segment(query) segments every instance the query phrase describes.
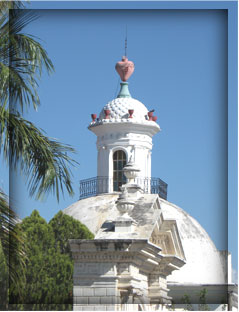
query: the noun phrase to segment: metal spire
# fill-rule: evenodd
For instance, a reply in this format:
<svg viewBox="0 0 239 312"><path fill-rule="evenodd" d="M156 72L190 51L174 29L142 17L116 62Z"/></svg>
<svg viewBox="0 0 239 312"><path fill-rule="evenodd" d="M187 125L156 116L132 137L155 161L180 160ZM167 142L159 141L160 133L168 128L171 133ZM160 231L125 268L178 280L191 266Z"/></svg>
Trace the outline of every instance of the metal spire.
<svg viewBox="0 0 239 312"><path fill-rule="evenodd" d="M127 57L127 24L126 26L126 31L125 44L125 57Z"/></svg>

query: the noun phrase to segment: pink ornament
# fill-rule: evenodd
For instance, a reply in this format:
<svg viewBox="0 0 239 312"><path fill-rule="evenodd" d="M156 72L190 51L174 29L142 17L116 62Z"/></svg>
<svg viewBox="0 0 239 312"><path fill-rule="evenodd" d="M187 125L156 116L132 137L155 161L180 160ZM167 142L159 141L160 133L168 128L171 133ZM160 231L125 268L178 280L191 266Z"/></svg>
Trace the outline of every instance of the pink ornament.
<svg viewBox="0 0 239 312"><path fill-rule="evenodd" d="M152 120L153 116L153 112L151 111L149 112L148 113L149 121L152 121L153 119Z"/></svg>
<svg viewBox="0 0 239 312"><path fill-rule="evenodd" d="M129 78L132 74L134 71L134 63L132 61L128 61L127 57L123 56L122 59L122 61L117 62L116 67L115 65L116 70L120 76L121 80L125 82L125 81L129 79Z"/></svg>
<svg viewBox="0 0 239 312"><path fill-rule="evenodd" d="M96 120L97 116L96 114L91 114L92 121L94 122Z"/></svg>
<svg viewBox="0 0 239 312"><path fill-rule="evenodd" d="M129 115L129 118L134 118L132 116L134 112L134 110L133 109L129 109L128 111Z"/></svg>
<svg viewBox="0 0 239 312"><path fill-rule="evenodd" d="M107 109L104 110L105 115L105 119L110 119L110 115L111 111Z"/></svg>

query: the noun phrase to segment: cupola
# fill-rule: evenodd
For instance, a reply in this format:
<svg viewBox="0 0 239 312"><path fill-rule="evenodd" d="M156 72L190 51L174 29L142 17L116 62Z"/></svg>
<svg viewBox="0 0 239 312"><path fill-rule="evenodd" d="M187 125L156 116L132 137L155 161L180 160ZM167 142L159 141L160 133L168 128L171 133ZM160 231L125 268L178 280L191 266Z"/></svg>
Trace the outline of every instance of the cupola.
<svg viewBox="0 0 239 312"><path fill-rule="evenodd" d="M97 176L99 183L98 187L100 193L108 193L120 191L120 187L127 181L123 171L124 166L128 163L130 159L137 165L140 171L140 175L137 179L137 183L147 192L150 192L151 166L152 139L155 134L160 131L160 127L156 121L157 117L154 114L154 110L148 110L144 104L138 100L133 98L129 90L128 80L134 71L134 63L123 56L122 60L116 64L116 70L120 76L121 80L119 93L117 97L106 104L101 110L98 119L96 114L92 114L92 120L88 128L97 136L97 147L98 151L97 170Z"/></svg>

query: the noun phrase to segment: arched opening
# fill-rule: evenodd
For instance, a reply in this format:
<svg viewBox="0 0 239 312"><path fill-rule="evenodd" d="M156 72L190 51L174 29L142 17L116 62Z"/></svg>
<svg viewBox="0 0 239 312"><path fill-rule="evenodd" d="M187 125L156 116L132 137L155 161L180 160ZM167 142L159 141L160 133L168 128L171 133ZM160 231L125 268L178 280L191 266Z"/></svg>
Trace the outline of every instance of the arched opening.
<svg viewBox="0 0 239 312"><path fill-rule="evenodd" d="M126 156L125 152L121 150L118 150L114 152L113 157L113 191L120 191L120 187L121 185L126 183L126 177L124 176L123 169L126 164Z"/></svg>

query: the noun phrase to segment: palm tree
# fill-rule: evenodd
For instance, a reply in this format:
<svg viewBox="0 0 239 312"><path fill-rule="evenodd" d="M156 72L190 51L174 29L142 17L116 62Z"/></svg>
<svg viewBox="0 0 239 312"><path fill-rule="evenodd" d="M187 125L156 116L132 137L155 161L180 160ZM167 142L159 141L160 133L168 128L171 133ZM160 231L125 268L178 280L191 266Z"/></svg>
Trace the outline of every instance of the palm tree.
<svg viewBox="0 0 239 312"><path fill-rule="evenodd" d="M22 170L29 179L29 188L31 196L35 195L38 199L48 192L52 192L56 194L57 200L59 200L59 195L65 186L69 194L73 194L71 179L71 174L67 165L71 165L75 162L67 155L68 152L73 153L74 149L68 145L56 141L45 136L43 132L35 127L32 123L24 119L21 114L32 104L35 109L39 106L40 102L37 92L38 81L44 67L50 74L54 69L53 65L46 52L40 44L32 36L22 33L23 28L29 23L37 17L30 10L10 10L10 17L9 19L5 9L1 10L0 6L0 104L0 134L1 138L0 145L0 152L3 153L5 159L14 170L19 164Z"/></svg>
<svg viewBox="0 0 239 312"><path fill-rule="evenodd" d="M1 290L0 301L0 310L8 307L8 285L12 282L18 287L20 296L22 295L22 290L21 283L24 283L25 279L25 261L27 260L25 238L23 233L19 231L16 225L19 221L14 211L9 208L8 199L6 195L0 190L0 222L1 226L0 237L0 264L1 262L0 271ZM16 270L15 268L19 268Z"/></svg>
<svg viewBox="0 0 239 312"><path fill-rule="evenodd" d="M12 2L5 2L0 0L0 151L6 164L13 170L20 168L21 172L26 175L28 183L29 192L30 196L34 196L38 199L51 192L56 195L58 202L60 194L66 189L69 194L73 195L70 166L76 163L68 154L74 152L73 148L67 144L63 144L54 139L49 138L39 129L32 123L23 118L23 115L31 105L36 109L41 104L37 92L38 82L44 68L48 74L54 72L54 67L45 50L37 40L32 36L24 34L23 30L25 26L37 18L31 10L22 10L23 5L20 1ZM15 232L14 227L16 220L16 216L13 211L9 206L6 195L0 189L0 245L6 256L8 251L16 256L15 258L19 260L22 267L24 267L24 259L25 255L23 242L24 240L19 233ZM9 270L9 277L15 282L19 279L14 272L14 270ZM11 264L8 260L8 268L11 269ZM10 243L9 237L12 238Z"/></svg>
<svg viewBox="0 0 239 312"><path fill-rule="evenodd" d="M69 163L71 165L75 162L66 154L75 150L68 145L65 145L47 137L31 123L23 118L19 112L23 113L31 104L36 110L40 103L37 92L38 80L44 67L50 74L54 69L53 65L46 52L40 44L34 37L22 33L23 28L29 23L37 17L30 10L11 9L9 17L5 10L1 10L0 25L0 100L1 104L0 113L0 153L3 153L5 159L14 170L18 165L29 179L29 190L31 196L35 195L39 199L45 194L51 192L55 193L58 201L60 192L63 192L65 186L69 194L73 194L71 179L71 174L68 168Z"/></svg>

